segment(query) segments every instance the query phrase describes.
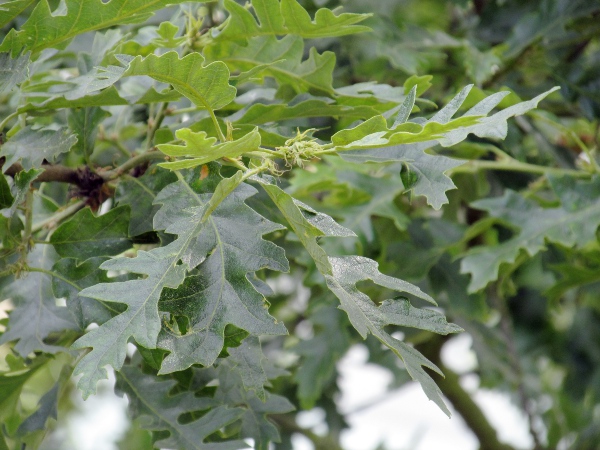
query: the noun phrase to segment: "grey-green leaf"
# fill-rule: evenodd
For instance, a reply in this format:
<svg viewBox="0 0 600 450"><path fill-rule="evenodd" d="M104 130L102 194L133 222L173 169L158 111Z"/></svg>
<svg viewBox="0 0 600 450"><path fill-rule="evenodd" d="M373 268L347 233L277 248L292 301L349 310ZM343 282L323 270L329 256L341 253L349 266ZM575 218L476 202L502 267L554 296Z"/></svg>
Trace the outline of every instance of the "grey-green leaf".
<svg viewBox="0 0 600 450"><path fill-rule="evenodd" d="M239 408L229 408L222 406L214 408L212 400L195 397L192 392L184 392L173 395L169 394L177 382L173 380L164 380L144 373L136 367L125 366L117 374L116 390L127 395L129 402L129 409L133 416L142 418L143 428L158 432L168 432L168 436L161 439L154 444L158 447L185 450L237 450L248 447L242 440L204 443L205 439L222 428L240 418L244 411ZM211 408L199 419L183 423L179 420L183 414L207 409Z"/></svg>
<svg viewBox="0 0 600 450"><path fill-rule="evenodd" d="M15 163L20 161L25 170L41 167L44 160L50 162L54 162L56 155L69 151L73 145L77 142L77 138L66 128L59 128L58 130L46 129L35 130L30 127L26 127L17 133L1 146L0 157L6 157L6 161L4 165L5 170Z"/></svg>

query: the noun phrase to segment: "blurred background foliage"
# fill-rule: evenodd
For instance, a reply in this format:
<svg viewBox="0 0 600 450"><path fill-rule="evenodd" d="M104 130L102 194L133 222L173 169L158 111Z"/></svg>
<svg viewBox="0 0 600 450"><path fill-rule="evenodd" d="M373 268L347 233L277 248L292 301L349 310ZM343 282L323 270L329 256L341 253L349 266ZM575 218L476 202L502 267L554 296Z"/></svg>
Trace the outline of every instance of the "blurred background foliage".
<svg viewBox="0 0 600 450"><path fill-rule="evenodd" d="M598 238L576 249L548 243L547 250L532 257L522 250L514 263L501 265L498 280L479 292L468 293L469 276L460 273L460 257L471 248L505 242L514 235L515 227L469 206L479 198L501 196L508 188L548 205L557 202L548 192L546 175L505 171L456 171L452 178L459 189L449 192L450 203L437 215L419 197L406 201L379 183L380 192L374 192L367 175L353 172L338 159L330 158L312 172L299 172L290 182L295 195L322 211L346 210L348 217L343 221L360 234L356 247L364 254L378 261L384 272L416 283L439 299L449 318L470 333L478 361L477 373L482 387L507 392L528 417L535 448L596 449L600 440L600 249ZM421 98L442 105L467 83L476 85L463 107L467 108L486 94L508 89L521 98L530 98L556 85L562 89L534 112L510 122L508 138L499 144L473 138L445 152L452 156L494 158L486 146L491 143L518 160L549 167L584 169L595 166L600 142L600 2L596 0L418 0L340 1L304 1L306 8L343 6L344 11L374 14L367 23L373 32L313 43L321 50L329 49L337 53L337 86L375 81L392 86L402 86L410 77L419 77L419 89L426 90ZM474 412L448 368L445 382L436 377L444 393L480 439L481 448L506 448L487 434L486 425ZM444 339L419 333L412 336L406 336L436 364ZM405 373L394 369L395 363L372 342L370 361L393 369L399 387L406 381ZM382 198L396 198L394 210L380 208ZM340 335L315 325L315 341L321 334ZM333 412L329 396L316 403ZM424 113L435 110L425 101L419 104ZM312 179L323 193L316 198L308 193L316 189ZM349 345L345 337L338 345ZM315 127L329 125L312 122Z"/></svg>

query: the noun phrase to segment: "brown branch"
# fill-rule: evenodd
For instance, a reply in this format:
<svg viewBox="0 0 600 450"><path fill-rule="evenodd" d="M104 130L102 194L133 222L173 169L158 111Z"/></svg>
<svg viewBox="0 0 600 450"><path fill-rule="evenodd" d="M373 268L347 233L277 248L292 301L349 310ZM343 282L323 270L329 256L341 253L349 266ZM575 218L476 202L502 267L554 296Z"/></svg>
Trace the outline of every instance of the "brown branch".
<svg viewBox="0 0 600 450"><path fill-rule="evenodd" d="M442 347L446 339L439 336L433 336L431 339L415 347L432 362L439 367L446 377L444 379L437 374L432 372L432 376L444 395L450 402L454 408L462 417L468 426L478 439L480 444L480 450L515 450L510 445L503 443L498 439L496 430L491 425L480 408L473 400L470 394L463 389L459 382L459 375L454 372L445 366L441 360L440 353Z"/></svg>
<svg viewBox="0 0 600 450"><path fill-rule="evenodd" d="M70 183L80 187L84 187L88 185L90 181L90 172L88 168L78 169L74 169L60 165L45 164L41 167L45 170L36 179L36 181L43 182L53 182L51 181ZM5 174L13 177L18 173L24 170L23 166L19 163L15 163L8 168L5 172Z"/></svg>

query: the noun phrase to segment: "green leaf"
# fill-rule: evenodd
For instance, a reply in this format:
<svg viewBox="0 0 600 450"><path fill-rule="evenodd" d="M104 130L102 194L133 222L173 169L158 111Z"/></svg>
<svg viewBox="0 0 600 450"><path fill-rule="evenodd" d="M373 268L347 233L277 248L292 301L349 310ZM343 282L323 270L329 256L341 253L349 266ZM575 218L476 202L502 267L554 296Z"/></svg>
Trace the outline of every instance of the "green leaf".
<svg viewBox="0 0 600 450"><path fill-rule="evenodd" d="M262 235L283 228L259 215L244 203L247 198L255 194L257 190L243 183L216 208L207 221L209 225L198 234L198 241L202 243L201 254L208 254L207 259L197 267L197 274L189 276L177 290L166 289L161 297L160 309L179 316L183 315L189 318L190 326L187 332L179 334L164 327L159 339L158 346L171 352L162 363L161 374L182 370L196 363L208 366L214 363L224 345L224 333L226 325L231 324L254 335L274 335L287 333L285 327L268 314L268 303L248 279L248 274L264 268L286 272L290 269L283 250L271 242L262 239ZM209 203L207 210L212 208Z"/></svg>
<svg viewBox="0 0 600 450"><path fill-rule="evenodd" d="M129 402L129 410L133 416L143 418L142 426L146 429L157 432L168 432L168 436L155 442L155 446L162 448L171 448L185 450L237 450L248 446L241 440L233 441L205 443L206 438L239 418L243 414L243 410L239 408L227 408L223 406L212 408L212 401L208 399L197 398L190 392L169 395L176 383L174 380L164 380L144 373L136 367L125 366L117 374L116 390L127 395ZM200 419L184 423L180 422L180 417L186 413L209 409Z"/></svg>
<svg viewBox="0 0 600 450"><path fill-rule="evenodd" d="M39 406L37 410L23 421L19 427L17 433L20 437L36 431L42 431L47 429L47 421L51 418L57 421L58 411L58 407L59 393L61 386L69 377L64 375L60 377L63 379L55 383L53 387L41 397L38 403ZM68 367L67 370L63 370L63 374L68 374L69 372Z"/></svg>
<svg viewBox="0 0 600 450"><path fill-rule="evenodd" d="M280 442L279 431L267 418L267 414L283 414L293 410L294 406L284 397L264 391L264 398L256 397L259 383L265 381L265 386L270 387L270 380L288 373L277 368L267 359L262 355L259 344L256 339L251 338L251 343L244 346L234 355L219 362L216 372L219 386L214 395L214 400L218 403L234 406L244 405L245 411L241 419L241 434L255 440L255 450L269 450L269 442ZM258 361L252 361L250 365L245 363L252 357L259 357ZM244 370L252 370L252 374L244 373ZM247 390L248 383L255 388ZM208 374L213 374L215 370L209 370Z"/></svg>
<svg viewBox="0 0 600 450"><path fill-rule="evenodd" d="M262 363L266 359L263 354L258 337L248 337L242 341L241 346L228 350L229 356L228 361L231 362L234 368L241 377L244 388L248 391L252 390L259 399L266 402L266 393L264 388L268 383L268 378Z"/></svg>
<svg viewBox="0 0 600 450"><path fill-rule="evenodd" d="M176 176L170 171L161 169L156 166L151 166L142 177L138 177L124 176L118 185L115 196L115 200L119 206L129 206L131 211L128 233L130 237L138 236L150 232L154 232L153 223L154 216L160 207L154 203L157 193L169 184L177 180Z"/></svg>
<svg viewBox="0 0 600 450"><path fill-rule="evenodd" d="M32 4L37 0L10 0L4 2L0 4L0 29L3 28L20 14Z"/></svg>
<svg viewBox="0 0 600 450"><path fill-rule="evenodd" d="M10 208L13 204L15 200L11 192L11 189L6 178L3 173L0 177L0 211L4 211L6 208Z"/></svg>
<svg viewBox="0 0 600 450"><path fill-rule="evenodd" d="M52 271L58 275L52 278L52 289L56 298L65 298L69 310L75 318L80 329L85 330L92 322L100 325L111 319L115 315L122 312L122 308L115 308L116 305L108 304L78 295L82 289L101 283L118 281L121 277L108 278L105 271L98 267L108 258L100 257L94 257L82 262L73 258L62 258L54 264Z"/></svg>
<svg viewBox="0 0 600 450"><path fill-rule="evenodd" d="M191 53L181 59L176 51L170 51L160 56L150 55L145 58L139 56L129 61L129 55L119 55L120 61L129 65L123 76L129 76L146 75L158 81L170 84L179 92L193 102L196 106L204 108L210 111L220 109L232 102L236 95L236 89L228 83L230 74L226 64L219 61L204 65L204 57L198 53Z"/></svg>
<svg viewBox="0 0 600 450"><path fill-rule="evenodd" d="M266 104L256 103L228 118L236 123L257 125L285 120L312 117L345 117L357 119L362 119L369 118L379 113L371 106L351 106L335 104L333 100L325 98L311 98L303 100L304 96L299 96L296 100L289 103L273 104Z"/></svg>
<svg viewBox="0 0 600 450"><path fill-rule="evenodd" d="M393 124L392 129L396 128L397 126L407 122L410 115L414 106L417 92L417 87L416 85L411 88L409 93L402 104L397 114Z"/></svg>
<svg viewBox="0 0 600 450"><path fill-rule="evenodd" d="M303 61L304 51L304 42L300 36L288 35L279 40L274 36L261 36L250 39L244 46L233 42L217 41L206 48L205 55L208 60L225 62L231 70L245 72L261 67L259 78L264 81L264 77L272 77L281 85L289 85L298 93L307 92L313 90L327 93L331 95L334 91L332 86L333 72L335 65L335 53L327 51L319 55L315 48L311 48L308 59Z"/></svg>
<svg viewBox="0 0 600 450"><path fill-rule="evenodd" d="M574 0L564 1L560 1L549 1L544 3L542 7L535 8L530 12L520 17L517 23L513 26L511 34L505 42L506 48L505 58L510 59L515 58L537 40L550 35L553 39L564 37L568 39L572 39L568 25L578 18L585 17L597 12L598 10L598 2L587 0Z"/></svg>
<svg viewBox="0 0 600 450"><path fill-rule="evenodd" d="M343 225L356 232L365 236L368 242L373 242L375 237L371 219L372 215L392 219L399 230L405 229L409 222L409 218L394 203L395 198L402 193L405 189L400 178L382 177L376 177L349 171L338 172L338 181L345 182L369 195L369 200L361 204L347 205L340 209L339 217L343 218Z"/></svg>
<svg viewBox="0 0 600 450"><path fill-rule="evenodd" d="M113 0L106 2L99 0L65 0L63 5L66 10L64 14L53 14L47 0L40 0L19 31L11 30L0 47L0 52L24 47L36 53L47 48L63 48L77 35L118 25L130 24L144 22L156 11L163 8L169 4L180 4L184 0Z"/></svg>
<svg viewBox="0 0 600 450"><path fill-rule="evenodd" d="M486 116L511 92L506 91L493 94L482 100L458 118L452 119L465 100L472 87L468 85L444 107L428 120L420 119L419 123L413 122L407 122L390 129L384 116L376 116L366 121L354 128L340 131L332 136L332 141L338 151L344 151L354 149L364 149L384 147L400 144L422 143L434 141L445 147L452 146L466 139L470 133L482 138L505 139L507 131L507 120L512 117L524 114L537 106L540 101L559 88L555 87L531 100L515 104L490 116Z"/></svg>
<svg viewBox="0 0 600 450"><path fill-rule="evenodd" d="M114 256L132 247L128 238L129 216L130 211L129 207L119 206L100 216L95 216L89 208L85 208L76 213L71 219L60 225L52 235L50 241L59 255L64 258L74 258L82 261L92 257L105 256Z"/></svg>
<svg viewBox="0 0 600 450"><path fill-rule="evenodd" d="M45 159L49 162L53 162L57 155L69 151L72 146L77 142L77 138L66 128L60 128L56 130L47 128L35 130L30 127L26 127L19 131L1 146L0 157L6 157L5 168L9 168L13 164L20 161L25 170L29 170L33 168L40 168Z"/></svg>
<svg viewBox="0 0 600 450"><path fill-rule="evenodd" d="M505 139L507 131L507 119L524 113L536 107L540 101L558 88L554 88L529 101L518 103L488 117L482 117L489 113L509 92L501 92L485 98L470 109L459 119L452 119L466 98L472 86L467 86L443 108L421 126L411 122L397 123L390 130L383 116L376 116L354 128L336 133L332 138L332 142L339 146L340 154L345 160L357 163L372 162L382 163L389 162L401 162L407 165L416 178L409 188L417 195L424 195L430 205L437 209L448 202L445 192L456 187L445 172L464 163L464 161L451 159L443 156L428 154L426 150L438 144L446 147L454 145L464 140L471 133L483 138ZM405 143L385 148L390 142L405 142ZM346 149L358 147L362 150L346 151ZM376 149L372 147L385 147Z"/></svg>
<svg viewBox="0 0 600 450"><path fill-rule="evenodd" d="M88 159L94 151L96 138L98 130L98 125L111 114L97 107L85 107L80 110L72 110L68 117L70 129L74 132L77 137L77 142L74 147L74 150L81 153Z"/></svg>
<svg viewBox="0 0 600 450"><path fill-rule="evenodd" d="M343 356L350 346L350 338L347 328L347 321L338 308L320 303L312 310L309 321L313 324L314 336L308 340L302 341L294 347L294 351L302 357L294 376L294 380L298 386L297 394L302 408L307 410L313 408L325 389L329 387L336 373L336 363Z"/></svg>
<svg viewBox="0 0 600 450"><path fill-rule="evenodd" d="M347 237L356 236L354 232L338 224L330 217L324 214L318 212L309 206L292 197L288 194L272 183L270 179L264 177L255 179L260 182L263 188L284 216L292 229L304 246L314 261L320 273L325 274L330 274L332 270L326 252L317 244L317 238L324 236L332 236Z"/></svg>
<svg viewBox="0 0 600 450"><path fill-rule="evenodd" d="M206 226L201 220L203 212L190 213L187 208L202 205L198 195L184 180L167 186L156 199L156 203L167 202L159 212L167 210L167 215L155 215L155 229L165 229L167 233L178 235L178 238L166 246L153 249L148 252L139 250L136 258L117 258L104 262L101 267L106 270L120 270L147 275L145 278L114 283L101 283L82 290L79 295L103 301L122 303L128 306L127 310L111 319L96 329L92 330L74 343L74 348L93 347L93 350L83 357L75 369L74 374L83 374L78 384L85 397L95 392L96 382L107 376L104 367L107 363L119 371L123 363L128 340L132 337L142 346L151 349L156 347L156 341L161 325L157 307L161 292L166 287L177 288L184 280L186 272L200 263L205 258L205 253L200 253L196 236ZM179 195L177 208L172 209L173 205L168 196L175 188Z"/></svg>
<svg viewBox="0 0 600 450"><path fill-rule="evenodd" d="M30 188L31 182L35 180L39 174L43 173L43 169L33 169L26 171L21 171L16 174L14 178L14 182L11 190L11 194L14 200L13 200L12 204L1 210L0 212L3 216L8 218L14 215L18 207L25 199L27 193ZM8 199L5 192L3 197L6 202Z"/></svg>
<svg viewBox="0 0 600 450"><path fill-rule="evenodd" d="M145 278L112 283L101 283L82 290L79 295L105 301L122 303L128 306L127 310L111 319L98 328L91 331L74 343L75 348L93 347L92 351L83 357L73 373L82 375L78 385L86 397L94 392L97 381L107 376L104 366L108 364L118 370L123 364L128 340L133 337L138 344L150 349L156 348L157 339L161 326L158 309L158 304L163 288L175 289L183 283L187 272L195 268L207 259L207 254L215 249L215 238L221 238L211 216L206 216L206 209L215 208L223 199L227 205L249 195L233 193L230 202L223 198L231 189L215 188L221 179L213 167L207 178L198 181L198 173L188 172L189 182L182 180L168 185L156 198L155 202L163 205L154 217L154 228L178 236L175 240L166 246L153 249L147 252L139 250L136 258L118 258L107 261L100 267L107 270L125 271L146 275ZM253 262L259 265L272 263L268 256ZM242 239L242 233L229 239ZM248 192L246 188L240 186L240 192ZM231 180L225 179L224 183L230 186ZM184 356L173 354L172 359ZM209 194L212 188L216 194ZM219 215L219 207L214 214Z"/></svg>
<svg viewBox="0 0 600 450"><path fill-rule="evenodd" d="M34 351L42 351L46 353L55 353L68 350L60 345L49 344L44 341L54 333L63 333L67 330L80 330L67 307L56 305L56 300L52 291L52 277L46 273L30 272L24 280L15 280L3 289L3 294L14 301L15 307L10 314L10 322L7 330L0 338L0 344L12 341L17 341L13 349L24 358ZM38 244L28 256L28 266L49 270L54 262L52 247Z"/></svg>
<svg viewBox="0 0 600 450"><path fill-rule="evenodd" d="M184 145L161 144L156 147L167 155L173 157L180 157L182 156L194 158L172 162L160 163L159 166L172 170L177 170L199 166L225 157L232 158L237 158L243 154L257 150L261 143L261 138L257 128L237 140L220 143L215 145L216 138L208 138L206 132L203 131L195 133L188 128L183 128L176 131L176 138L184 141Z"/></svg>
<svg viewBox="0 0 600 450"><path fill-rule="evenodd" d="M432 299L417 287L407 282L381 274L377 268L377 263L367 258L356 256L337 258L329 258L333 273L325 276L329 288L340 300L342 309L346 312L354 328L366 339L368 333L372 334L401 358L404 362L408 372L414 380L419 382L429 399L433 401L450 417L450 413L441 397L441 392L431 377L423 370L422 365L442 375L439 369L416 350L403 342L394 338L385 331L385 326L391 324L427 330L440 334L447 334L463 331L459 326L447 323L443 314L433 310L414 308L406 298L399 297L392 300L387 300L378 307L363 293L356 288L356 283L366 280L371 280L376 284L396 291L405 292L434 303Z"/></svg>
<svg viewBox="0 0 600 450"><path fill-rule="evenodd" d="M368 18L370 14L360 14L344 13L336 16L330 9L322 8L316 12L314 20L311 19L307 11L295 0L253 0L252 5L260 23L260 25L248 10L232 0L225 0L224 5L230 15L222 32L218 35L217 40L240 40L262 35L280 35L295 34L305 38L317 38L341 36L363 32L372 30L368 27L356 24Z"/></svg>
<svg viewBox="0 0 600 450"><path fill-rule="evenodd" d="M449 412L442 399L440 390L432 379L422 368L422 365L440 373L438 368L413 348L389 335L384 327L391 324L428 330L440 334L446 334L461 331L460 327L447 323L444 315L433 310L425 310L412 307L407 299L402 297L392 300L386 300L379 308L363 293L355 286L358 281L370 280L380 286L396 291L407 293L435 304L434 300L411 283L381 274L375 261L360 256L338 257L329 257L317 243L317 238L321 236L348 236L348 230L338 225L330 217L314 211L311 216L303 205L264 178L257 179L286 218L288 222L315 262L318 270L325 277L328 287L340 300L342 309L347 313L352 324L364 339L368 333L372 334L401 358L412 378L419 381L428 397L436 403L449 416Z"/></svg>
<svg viewBox="0 0 600 450"><path fill-rule="evenodd" d="M96 107L120 105L129 105L128 101L121 97L115 87L111 86L96 94L90 95L85 95L81 97L70 100L62 96L48 95L44 93L44 96L39 98L29 98L30 102L18 108L18 113L25 113L33 111L43 111L67 108L79 108Z"/></svg>
<svg viewBox="0 0 600 450"><path fill-rule="evenodd" d="M0 55L0 95L9 92L17 85L29 77L28 68L30 61L30 54L28 53L12 58L10 53L1 52ZM1 10L0 8L0 22L1 20Z"/></svg>
<svg viewBox="0 0 600 450"><path fill-rule="evenodd" d="M434 141L420 143L400 145L374 150L366 150L342 152L340 156L347 161L356 163L375 162L380 163L393 162L401 162L407 166L413 176L411 185L406 186L406 190L410 190L416 195L424 195L427 199L427 203L435 209L439 209L448 202L446 191L457 188L445 173L455 167L462 165L466 161L453 159L443 156L426 153L425 150L435 145Z"/></svg>
<svg viewBox="0 0 600 450"><path fill-rule="evenodd" d="M508 191L501 197L479 200L471 205L476 208L487 211L491 216L500 219L515 230L513 237L493 247L473 248L463 259L461 265L461 273L471 273L471 282L469 286L469 293L481 290L490 282L497 279L500 265L504 263L512 264L523 249L530 257L546 249L546 241L558 243L567 247L582 246L596 238L596 231L600 223L600 177L596 176L591 181L579 181L567 177L559 178L548 176L552 189L561 201L561 206L554 208L543 208L533 200L525 198L513 191Z"/></svg>

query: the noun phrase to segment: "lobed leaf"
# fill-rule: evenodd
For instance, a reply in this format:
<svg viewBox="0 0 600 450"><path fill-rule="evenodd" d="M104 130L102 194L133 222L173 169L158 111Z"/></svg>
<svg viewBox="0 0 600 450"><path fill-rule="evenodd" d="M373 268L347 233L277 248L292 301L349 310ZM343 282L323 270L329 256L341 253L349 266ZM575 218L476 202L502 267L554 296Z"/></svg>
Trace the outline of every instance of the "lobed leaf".
<svg viewBox="0 0 600 450"><path fill-rule="evenodd" d="M49 5L48 0L40 0L18 32L12 29L0 46L0 51L6 51L25 48L35 53L47 48L63 48L77 35L118 25L140 23L151 17L154 12L170 4L179 4L184 0L113 0L106 2L99 0L65 0L63 6L66 10L52 12ZM11 8L13 15L17 8L23 6L18 4ZM7 20L1 15L0 19Z"/></svg>
<svg viewBox="0 0 600 450"><path fill-rule="evenodd" d="M194 167L223 158L237 158L243 154L257 150L261 143L261 138L257 128L246 134L241 138L236 140L223 142L215 145L216 138L208 138L206 132L203 131L195 133L188 128L183 128L176 131L176 138L184 141L184 145L161 144L156 147L168 156L175 157L179 157L183 156L193 158L172 162L168 162L157 164L161 167L173 170L177 170Z"/></svg>
<svg viewBox="0 0 600 450"><path fill-rule="evenodd" d="M345 13L338 15L334 14L331 10L324 8L317 10L313 21L307 11L295 0L253 0L252 5L258 19L259 23L247 9L232 0L225 0L224 5L230 15L222 32L216 38L220 40L241 40L263 35L281 35L294 34L306 38L317 38L341 36L363 32L372 30L368 27L356 24L368 18L370 14L361 14Z"/></svg>
<svg viewBox="0 0 600 450"><path fill-rule="evenodd" d="M63 333L67 330L80 330L71 312L65 306L57 306L52 290L52 278L48 273L30 272L25 280L16 279L3 289L3 294L15 302L15 307L11 313L9 327L0 337L0 344L12 341L17 341L13 348L19 354L24 357L35 351L40 351L53 354L67 349L59 345L49 344L44 341L54 333ZM28 256L28 265L48 271L56 260L50 246L37 245Z"/></svg>
<svg viewBox="0 0 600 450"><path fill-rule="evenodd" d="M192 101L195 105L213 111L221 108L232 102L236 95L236 89L228 83L230 74L226 64L218 61L203 66L204 57L198 53L191 53L180 59L178 53L174 51L170 51L160 56L150 55L144 58L138 56L130 61L127 55L120 55L120 61L128 64L126 70L122 76L129 76L146 75L158 81L170 84L179 92Z"/></svg>
<svg viewBox="0 0 600 450"><path fill-rule="evenodd" d="M53 162L57 155L69 151L77 141L76 136L70 133L68 129L64 127L56 130L46 128L35 130L30 127L26 127L19 131L0 147L0 157L5 157L6 160L4 164L5 170L15 163L20 161L25 170L42 167L43 161Z"/></svg>
<svg viewBox="0 0 600 450"><path fill-rule="evenodd" d="M266 76L272 77L281 85L291 86L298 93L307 92L313 90L333 94L332 80L335 63L335 53L327 51L319 55L315 48L311 48L308 59L303 61L304 51L304 43L301 37L293 35L288 35L279 40L274 36L259 36L251 38L243 45L233 42L218 40L206 48L204 54L208 60L225 62L231 71L237 70L243 72L254 70L253 78L264 80Z"/></svg>
<svg viewBox="0 0 600 450"><path fill-rule="evenodd" d="M127 395L129 402L129 410L133 416L142 418L142 426L146 429L157 432L167 432L168 436L158 440L155 445L161 448L171 448L183 450L237 450L248 447L243 441L239 440L204 443L207 437L240 418L244 411L240 408L212 407L214 402L209 399L196 398L191 392L184 392L173 395L169 394L177 383L173 380L164 380L144 373L138 368L131 366L125 366L117 374L116 390ZM211 408L201 418L188 422L183 423L180 419L184 414Z"/></svg>
<svg viewBox="0 0 600 450"><path fill-rule="evenodd" d="M286 218L288 222L315 262L318 270L325 277L328 287L340 300L340 308L346 312L354 328L365 338L370 332L403 360L411 377L420 383L428 397L432 400L448 415L450 414L442 399L440 390L432 379L421 367L425 366L441 374L438 368L415 349L389 335L385 330L385 326L390 325L410 326L443 334L458 332L463 329L455 325L447 323L443 314L430 310L424 310L413 308L405 297L386 301L378 308L368 296L357 289L356 283L369 279L380 286L397 291L407 293L435 304L434 300L411 283L381 274L375 261L359 256L337 257L329 257L317 243L317 238L321 236L346 236L354 234L336 224L330 217L315 211L311 214L306 207L266 179L257 179Z"/></svg>
<svg viewBox="0 0 600 450"><path fill-rule="evenodd" d="M402 122L406 117L407 104L403 107L402 120L396 120L392 128L388 127L386 119L382 116L376 116L351 129L338 132L331 138L341 157L348 161L359 163L370 162L384 163L389 162L403 162L416 176L411 186L407 186L417 195L424 195L430 205L437 209L448 202L445 192L455 188L454 182L444 173L465 162L425 152L438 144L447 148L464 140L472 133L481 138L505 139L507 131L507 120L511 117L521 115L536 107L541 100L559 88L553 88L529 101L519 103L486 117L509 92L499 92L482 100L457 119L452 119L467 97L473 85L468 85L443 108L432 117L419 124L412 122Z"/></svg>
<svg viewBox="0 0 600 450"><path fill-rule="evenodd" d="M0 52L0 94L4 94L11 91L18 84L27 79L29 75L28 68L30 61L30 54L28 53L13 58L9 52Z"/></svg>
<svg viewBox="0 0 600 450"><path fill-rule="evenodd" d="M476 208L487 211L492 217L496 217L516 230L513 237L493 247L473 248L461 261L461 272L471 274L471 281L468 292L476 292L486 287L489 282L497 279L500 266L504 263L514 263L520 251L524 251L531 257L546 248L546 242L554 242L568 247L581 246L596 238L596 231L600 223L600 177L596 176L591 181L579 181L566 177L560 178L549 176L551 187L561 201L561 206L554 208L543 208L533 200L525 198L513 191L508 190L502 197L479 200L471 205Z"/></svg>
<svg viewBox="0 0 600 450"><path fill-rule="evenodd" d="M197 268L197 272L187 277L184 283L176 290L167 289L163 292L159 308L174 315L188 317L190 324L187 332L179 334L164 327L159 337L158 346L171 352L163 362L160 373L168 373L185 369L193 364L212 365L223 348L225 327L231 324L254 335L274 335L287 333L285 327L268 314L266 299L247 278L251 273L264 268L286 272L290 269L283 250L271 242L262 239L262 235L282 228L259 215L244 203L245 199L256 193L255 189L242 183L214 210L207 220L208 226L200 231L197 238L201 245L198 251L209 256ZM209 196L207 199L207 210L212 209Z"/></svg>
<svg viewBox="0 0 600 450"><path fill-rule="evenodd" d="M76 213L72 218L59 226L51 236L50 242L59 255L64 258L74 258L83 261L93 257L118 255L132 246L128 236L130 208L125 206L120 206L109 211L105 214L95 217L90 208L85 208Z"/></svg>

